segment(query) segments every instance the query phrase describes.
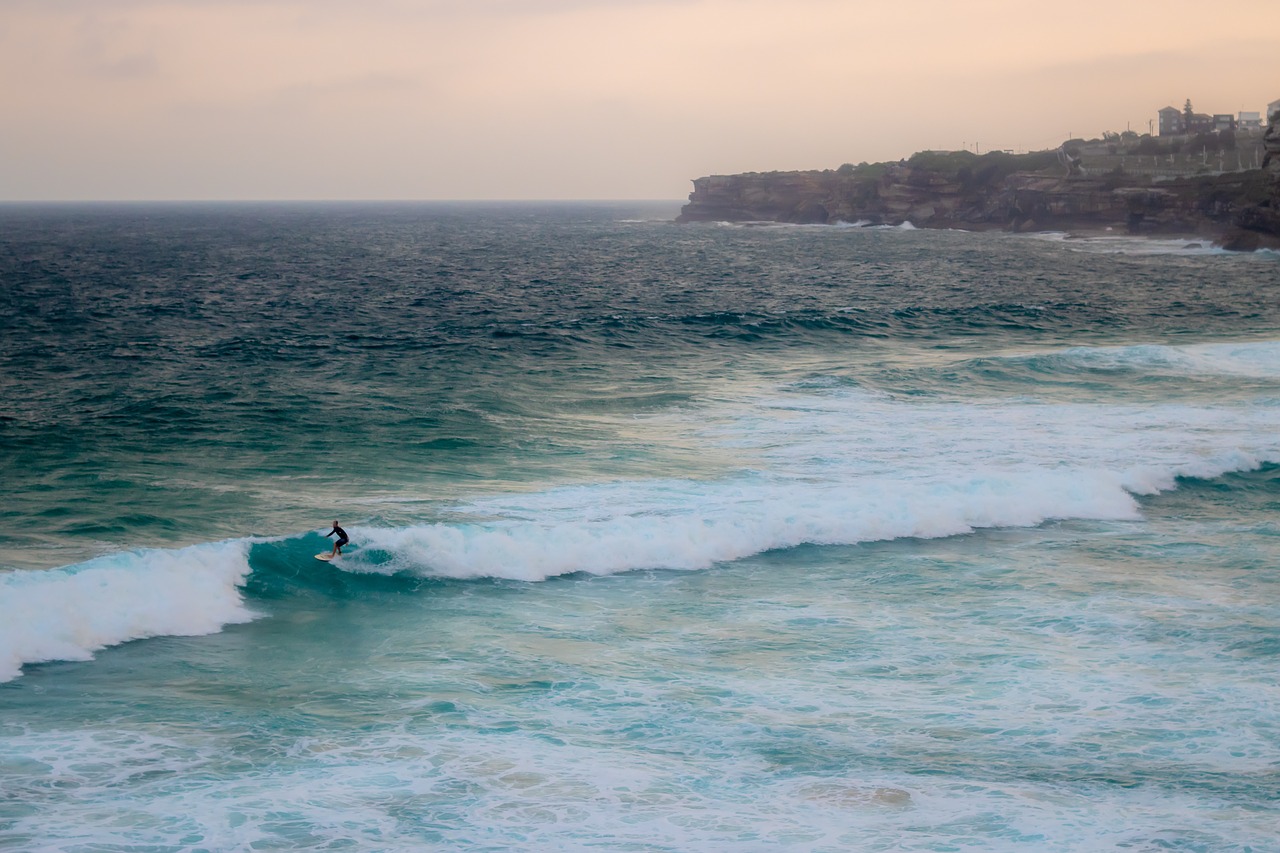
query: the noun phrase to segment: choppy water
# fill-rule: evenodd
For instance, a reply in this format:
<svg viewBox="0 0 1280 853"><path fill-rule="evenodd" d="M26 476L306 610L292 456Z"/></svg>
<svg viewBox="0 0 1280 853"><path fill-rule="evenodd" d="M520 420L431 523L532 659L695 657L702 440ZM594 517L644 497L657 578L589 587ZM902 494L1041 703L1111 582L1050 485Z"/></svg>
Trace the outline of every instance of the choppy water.
<svg viewBox="0 0 1280 853"><path fill-rule="evenodd" d="M405 850L1276 850L1280 822L1280 257L1231 254L1188 243L849 228L673 226L671 205L0 206L0 486L0 848L67 851L292 849ZM314 561L336 516L354 539L340 563Z"/></svg>

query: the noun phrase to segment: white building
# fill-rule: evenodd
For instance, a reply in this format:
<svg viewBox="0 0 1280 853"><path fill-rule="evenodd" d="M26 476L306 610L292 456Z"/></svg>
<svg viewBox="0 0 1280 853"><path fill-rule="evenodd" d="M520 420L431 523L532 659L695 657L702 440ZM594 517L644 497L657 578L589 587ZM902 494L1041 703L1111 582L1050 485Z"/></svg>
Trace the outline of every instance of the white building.
<svg viewBox="0 0 1280 853"><path fill-rule="evenodd" d="M1280 100L1279 100L1268 103L1265 115L1265 119L1269 122L1271 116L1280 111Z"/></svg>
<svg viewBox="0 0 1280 853"><path fill-rule="evenodd" d="M1242 111L1238 113L1237 122L1238 129L1250 129L1262 127L1262 120L1260 112L1250 112Z"/></svg>

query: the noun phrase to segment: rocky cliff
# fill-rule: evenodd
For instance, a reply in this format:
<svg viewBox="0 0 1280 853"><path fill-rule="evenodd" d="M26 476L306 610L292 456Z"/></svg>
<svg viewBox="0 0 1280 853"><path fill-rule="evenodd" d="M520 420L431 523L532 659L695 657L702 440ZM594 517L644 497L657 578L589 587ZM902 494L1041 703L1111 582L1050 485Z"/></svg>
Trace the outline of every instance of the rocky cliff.
<svg viewBox="0 0 1280 853"><path fill-rule="evenodd" d="M965 152L924 152L897 164L845 166L838 170L720 175L694 179L694 190L677 221L758 221L812 224L839 222L895 225L907 221L922 228L1095 231L1191 236L1219 241L1231 248L1280 247L1280 127L1273 123L1266 134L1267 160L1263 169L1158 181L1116 173L1095 177L1081 176L1071 161L1052 152L1018 156L995 152L981 157Z"/></svg>
<svg viewBox="0 0 1280 853"><path fill-rule="evenodd" d="M1222 246L1237 250L1253 250L1259 248L1280 248L1280 112L1272 118L1262 141L1266 152L1261 171L1261 177L1255 190L1257 198L1242 206L1233 218L1232 226L1222 238Z"/></svg>

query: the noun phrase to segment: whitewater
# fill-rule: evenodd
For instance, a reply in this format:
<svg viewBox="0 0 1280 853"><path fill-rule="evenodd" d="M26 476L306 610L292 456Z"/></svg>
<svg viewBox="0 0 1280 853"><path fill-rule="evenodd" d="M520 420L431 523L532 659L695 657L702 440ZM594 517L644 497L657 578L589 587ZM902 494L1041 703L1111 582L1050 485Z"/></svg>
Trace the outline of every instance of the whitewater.
<svg viewBox="0 0 1280 853"><path fill-rule="evenodd" d="M0 336L5 527L0 533L0 843L19 849L345 849L1264 850L1273 844L1280 756L1274 665L1280 650L1280 418L1280 265L1273 254L1230 255L1172 241L1072 240L900 229L673 226L664 205L6 206L0 260L6 315L22 319ZM333 565L314 560L337 516L353 543Z"/></svg>

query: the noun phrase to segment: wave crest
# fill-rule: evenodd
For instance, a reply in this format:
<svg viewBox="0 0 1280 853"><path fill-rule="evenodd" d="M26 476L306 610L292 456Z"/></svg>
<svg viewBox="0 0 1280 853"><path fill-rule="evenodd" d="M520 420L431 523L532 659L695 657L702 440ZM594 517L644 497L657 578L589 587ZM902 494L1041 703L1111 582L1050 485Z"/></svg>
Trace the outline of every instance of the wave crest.
<svg viewBox="0 0 1280 853"><path fill-rule="evenodd" d="M245 608L239 588L250 572L248 539L198 545L175 550L158 549L107 555L75 566L43 571L17 571L0 575L0 683L19 676L23 664L62 660L89 660L97 650L131 640L164 635L189 636L215 633L227 624L250 621L255 615Z"/></svg>
<svg viewBox="0 0 1280 853"><path fill-rule="evenodd" d="M580 572L605 575L640 569L694 570L772 550L809 544L844 545L903 538L936 538L967 533L979 528L1032 526L1053 518L1136 519L1138 506L1119 475L1104 472L1067 471L1010 473L945 482L922 483L869 480L843 485L799 484L682 484L618 485L579 498L559 501L560 507L528 505L523 518L461 524L430 524L391 529L361 528L352 533L362 545L341 564L346 570L388 573L407 571L418 575L464 579L487 577L531 581ZM593 499L618 507L633 505L633 511L602 517L588 502ZM682 493L666 510L647 508L658 503L654 490ZM626 490L650 491L650 495L622 494Z"/></svg>

